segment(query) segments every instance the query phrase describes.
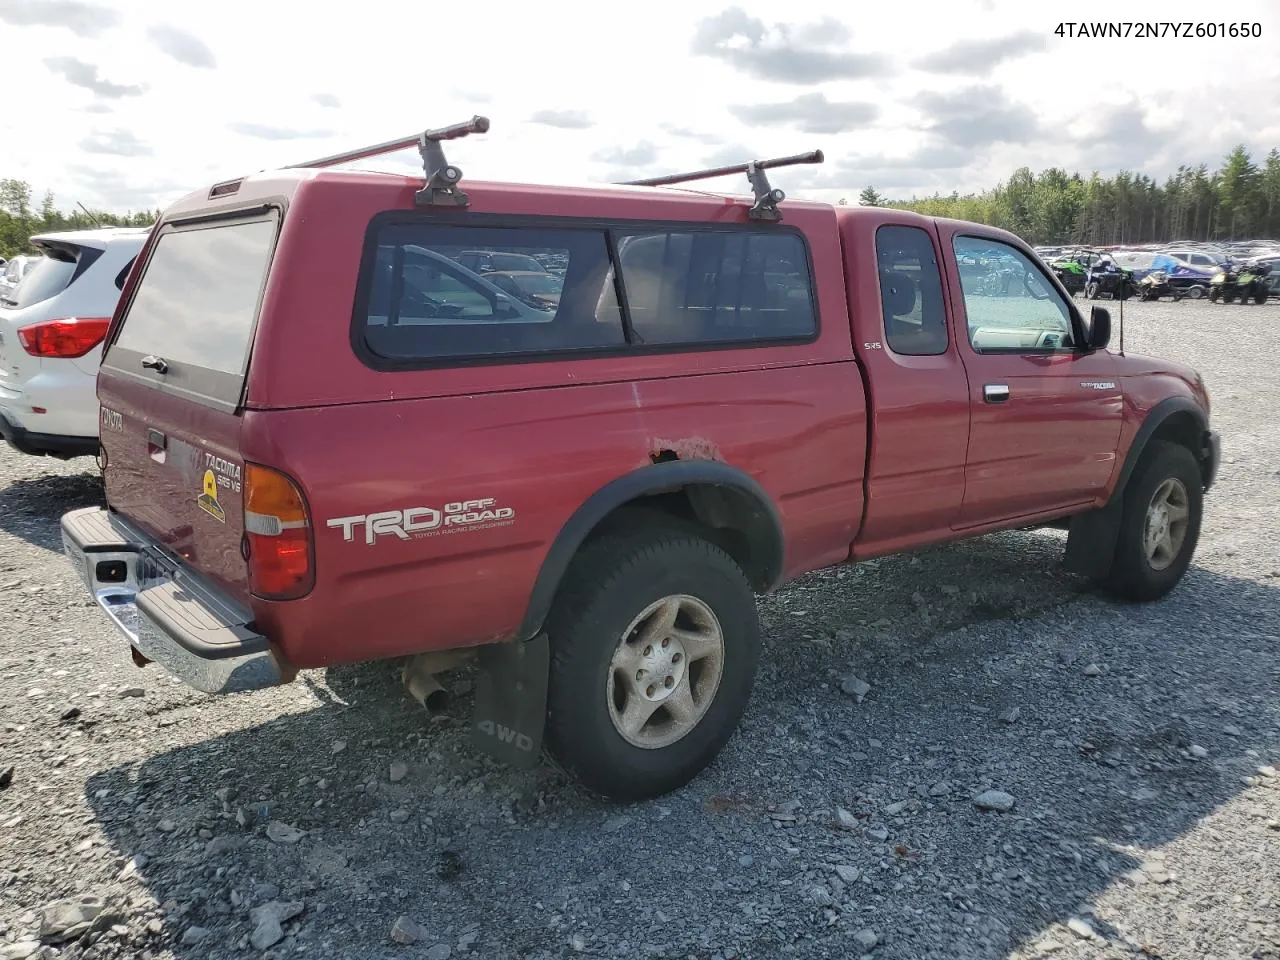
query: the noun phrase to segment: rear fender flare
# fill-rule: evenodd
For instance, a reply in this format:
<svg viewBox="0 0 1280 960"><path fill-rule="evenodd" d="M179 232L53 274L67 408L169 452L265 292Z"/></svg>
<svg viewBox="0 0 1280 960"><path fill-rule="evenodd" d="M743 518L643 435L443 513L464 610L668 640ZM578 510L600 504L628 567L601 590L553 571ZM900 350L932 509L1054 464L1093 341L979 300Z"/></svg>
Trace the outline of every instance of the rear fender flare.
<svg viewBox="0 0 1280 960"><path fill-rule="evenodd" d="M590 496L564 524L543 560L517 637L523 640L533 638L540 631L571 562L579 549L597 527L619 508L658 494L671 493L695 486L725 488L734 494L736 502L750 506L744 532L752 546L753 556L760 554L752 585L762 592L772 588L781 579L784 560L784 542L781 518L771 498L755 480L743 471L720 461L708 460L673 460L646 466L616 478Z"/></svg>

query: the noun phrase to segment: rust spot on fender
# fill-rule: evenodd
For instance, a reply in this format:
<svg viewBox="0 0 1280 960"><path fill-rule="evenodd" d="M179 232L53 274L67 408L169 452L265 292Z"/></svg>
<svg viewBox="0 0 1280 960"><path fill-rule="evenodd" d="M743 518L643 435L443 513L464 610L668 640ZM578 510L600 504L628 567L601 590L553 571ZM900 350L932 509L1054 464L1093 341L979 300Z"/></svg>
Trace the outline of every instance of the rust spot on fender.
<svg viewBox="0 0 1280 960"><path fill-rule="evenodd" d="M715 442L699 437L691 437L676 440L654 439L650 446L650 459L654 462L669 458L662 456L667 453L673 454L676 460L705 460L724 461Z"/></svg>

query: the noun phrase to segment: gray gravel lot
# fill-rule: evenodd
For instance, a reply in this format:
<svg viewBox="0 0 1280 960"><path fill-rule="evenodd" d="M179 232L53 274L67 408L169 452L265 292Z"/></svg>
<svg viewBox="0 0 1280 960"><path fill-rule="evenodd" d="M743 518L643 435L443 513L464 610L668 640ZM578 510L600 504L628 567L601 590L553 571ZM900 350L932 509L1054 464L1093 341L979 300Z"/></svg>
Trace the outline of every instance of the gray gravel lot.
<svg viewBox="0 0 1280 960"><path fill-rule="evenodd" d="M1013 533L810 576L762 603L767 639L755 696L742 728L715 766L685 790L652 803L620 808L587 799L551 768L513 772L472 753L467 744L467 676L455 680L464 696L434 718L406 697L388 663L310 674L288 689L209 699L131 663L124 645L79 588L57 547L57 516L102 496L91 462L26 459L0 444L0 784L0 888L0 958L71 957L633 958L793 958L1280 957L1280 635L1280 373L1274 353L1280 306L1127 305L1127 348L1193 363L1206 375L1225 454L1193 570L1166 601L1134 608L1098 598L1060 570L1061 533ZM979 809L973 798L992 789L1013 798L1012 809ZM851 674L871 685L862 699L841 691ZM80 938L36 948L43 922L45 938Z"/></svg>

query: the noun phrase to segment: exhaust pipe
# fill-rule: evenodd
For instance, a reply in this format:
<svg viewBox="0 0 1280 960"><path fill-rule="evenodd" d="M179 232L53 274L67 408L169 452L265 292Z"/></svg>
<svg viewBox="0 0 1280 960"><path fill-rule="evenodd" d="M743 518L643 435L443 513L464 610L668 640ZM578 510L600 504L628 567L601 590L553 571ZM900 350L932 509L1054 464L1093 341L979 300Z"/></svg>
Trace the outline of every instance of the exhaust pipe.
<svg viewBox="0 0 1280 960"><path fill-rule="evenodd" d="M423 653L413 656L403 668L402 680L410 695L425 708L431 711L438 711L448 703L449 695L436 678L437 673L455 667L472 656L474 651L448 651L441 653Z"/></svg>
<svg viewBox="0 0 1280 960"><path fill-rule="evenodd" d="M448 703L448 694L432 674L418 674L407 677L406 684L410 694L426 709L434 712L443 708Z"/></svg>

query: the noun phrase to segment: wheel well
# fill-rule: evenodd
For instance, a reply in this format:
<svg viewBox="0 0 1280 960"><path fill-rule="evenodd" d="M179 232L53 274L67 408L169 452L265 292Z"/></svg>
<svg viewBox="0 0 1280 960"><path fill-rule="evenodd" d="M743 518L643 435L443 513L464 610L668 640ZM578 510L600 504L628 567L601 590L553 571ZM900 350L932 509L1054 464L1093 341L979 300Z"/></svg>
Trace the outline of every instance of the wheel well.
<svg viewBox="0 0 1280 960"><path fill-rule="evenodd" d="M663 522L691 529L715 544L729 554L741 568L754 590L766 591L781 575L782 545L769 517L749 493L732 487L714 484L692 483L676 489L637 497L618 506L591 531L585 542L589 542L603 535L626 529Z"/></svg>
<svg viewBox="0 0 1280 960"><path fill-rule="evenodd" d="M1150 458L1158 448L1158 442L1172 443L1186 447L1196 459L1200 467L1202 476L1207 483L1210 466L1206 459L1201 425L1189 412L1176 412L1164 420L1153 433L1142 454L1143 461Z"/></svg>

